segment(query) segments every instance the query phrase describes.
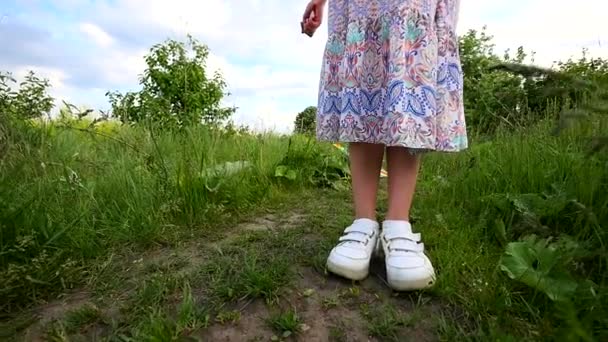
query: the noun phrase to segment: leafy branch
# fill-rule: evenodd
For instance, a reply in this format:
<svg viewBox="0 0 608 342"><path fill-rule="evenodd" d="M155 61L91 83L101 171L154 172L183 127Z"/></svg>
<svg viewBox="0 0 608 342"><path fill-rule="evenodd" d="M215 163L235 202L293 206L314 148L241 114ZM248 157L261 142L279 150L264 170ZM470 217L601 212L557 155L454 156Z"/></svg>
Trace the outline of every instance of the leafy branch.
<svg viewBox="0 0 608 342"><path fill-rule="evenodd" d="M560 134L563 130L567 129L574 120L579 120L584 117L588 118L595 114L608 115L608 77L602 77L584 78L578 73L569 73L562 71L557 71L545 68L515 63L501 63L488 68L491 70L500 70L509 72L523 77L527 79L540 78L544 80L542 91L543 95L562 99L562 107L558 115L557 123L553 131L554 136ZM589 154L596 153L608 146L608 134L591 138L592 146ZM567 99L572 96L573 91L582 94L584 99L574 104L568 105Z"/></svg>

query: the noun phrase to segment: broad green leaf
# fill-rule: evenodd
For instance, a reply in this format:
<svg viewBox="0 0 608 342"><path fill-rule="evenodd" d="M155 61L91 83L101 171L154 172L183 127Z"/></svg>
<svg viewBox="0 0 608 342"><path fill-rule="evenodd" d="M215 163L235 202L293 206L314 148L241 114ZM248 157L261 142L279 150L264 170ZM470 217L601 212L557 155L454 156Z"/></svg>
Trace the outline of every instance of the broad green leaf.
<svg viewBox="0 0 608 342"><path fill-rule="evenodd" d="M513 242L508 244L504 255L501 261L500 268L512 279L517 280L535 289L545 293L552 301L563 301L568 299L573 294L577 287L577 283L571 277L568 273L556 267L560 259L559 250L552 246L547 244L547 240L539 240L534 236L520 242Z"/></svg>

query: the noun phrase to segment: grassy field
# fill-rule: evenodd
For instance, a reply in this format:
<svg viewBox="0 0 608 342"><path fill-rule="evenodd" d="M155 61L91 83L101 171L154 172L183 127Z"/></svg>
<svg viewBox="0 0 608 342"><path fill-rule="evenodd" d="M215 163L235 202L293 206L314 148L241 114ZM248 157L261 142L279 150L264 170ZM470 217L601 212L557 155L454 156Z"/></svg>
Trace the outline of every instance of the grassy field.
<svg viewBox="0 0 608 342"><path fill-rule="evenodd" d="M514 133L500 133L486 141L473 138L470 150L459 154L429 154L424 160L412 216L415 229L421 233L439 275L437 287L423 292L393 293L385 284L382 260L374 260L373 273L364 282L350 282L327 274L323 263L352 214L346 158L333 147L299 136L252 135L196 128L177 135L161 131L107 125L90 132L84 124L72 123L77 127L44 126L19 133L22 143L11 145L0 163L0 272L1 338L22 340L81 341L260 340L353 341L372 340L427 341L448 340L510 341L535 340L597 341L608 339L605 242L608 217L608 159L604 151L589 157L585 137L594 135L600 126L588 124L551 137L549 122ZM379 200L380 220L385 209L384 180ZM233 169L213 169L226 162L243 162Z"/></svg>

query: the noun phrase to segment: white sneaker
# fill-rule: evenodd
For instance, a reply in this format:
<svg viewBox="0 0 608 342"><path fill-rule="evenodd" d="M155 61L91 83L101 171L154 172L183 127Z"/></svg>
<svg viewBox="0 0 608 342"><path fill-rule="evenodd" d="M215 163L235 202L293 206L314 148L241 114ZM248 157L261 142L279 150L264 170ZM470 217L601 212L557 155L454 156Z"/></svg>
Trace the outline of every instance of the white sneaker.
<svg viewBox="0 0 608 342"><path fill-rule="evenodd" d="M431 262L424 252L424 245L421 241L421 235L418 233L413 233L410 222L405 221L384 221L380 238L385 258L388 284L395 290L399 291L418 290L430 287L435 283L435 273Z"/></svg>
<svg viewBox="0 0 608 342"><path fill-rule="evenodd" d="M332 250L327 260L327 267L330 272L352 280L361 280L367 277L369 271L370 261L378 242L379 230L379 225L376 221L369 219L357 219L348 227L344 231L344 235L340 236L339 243Z"/></svg>

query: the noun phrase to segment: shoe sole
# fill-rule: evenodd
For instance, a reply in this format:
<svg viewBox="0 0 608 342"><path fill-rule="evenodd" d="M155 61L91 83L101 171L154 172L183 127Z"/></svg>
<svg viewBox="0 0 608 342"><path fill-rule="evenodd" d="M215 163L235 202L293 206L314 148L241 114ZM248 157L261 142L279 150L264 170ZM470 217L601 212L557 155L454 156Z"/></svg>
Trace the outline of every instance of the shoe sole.
<svg viewBox="0 0 608 342"><path fill-rule="evenodd" d="M415 280L408 280L398 281L387 279L388 284L393 290L398 291L411 291L422 290L430 288L435 284L435 279L434 275L429 277Z"/></svg>
<svg viewBox="0 0 608 342"><path fill-rule="evenodd" d="M368 277L369 271L369 264L365 269L359 270L354 270L342 267L343 266L332 263L331 260L328 260L326 265L328 270L332 273L351 280L359 281L364 279Z"/></svg>

